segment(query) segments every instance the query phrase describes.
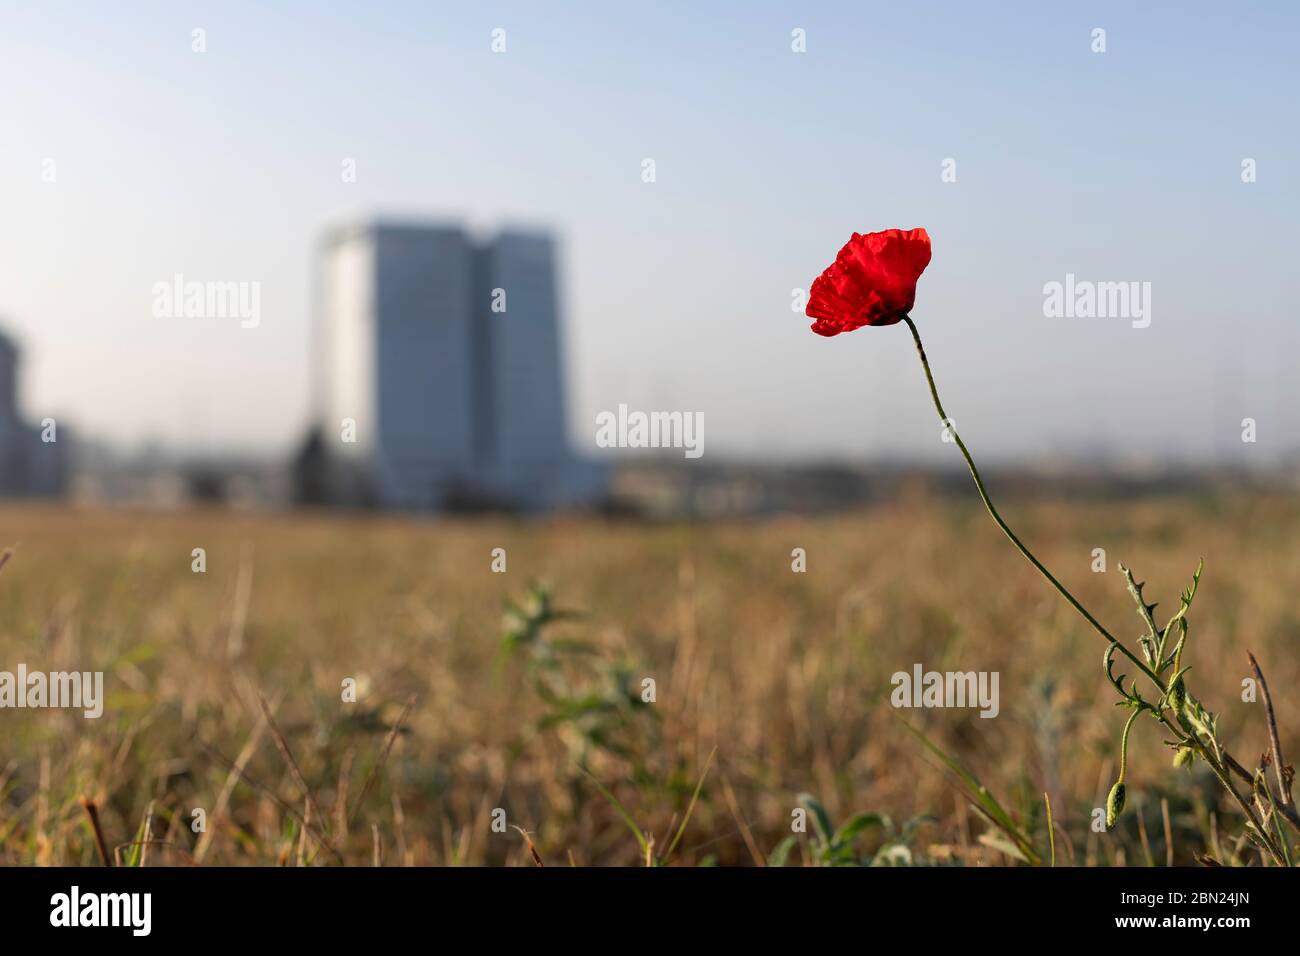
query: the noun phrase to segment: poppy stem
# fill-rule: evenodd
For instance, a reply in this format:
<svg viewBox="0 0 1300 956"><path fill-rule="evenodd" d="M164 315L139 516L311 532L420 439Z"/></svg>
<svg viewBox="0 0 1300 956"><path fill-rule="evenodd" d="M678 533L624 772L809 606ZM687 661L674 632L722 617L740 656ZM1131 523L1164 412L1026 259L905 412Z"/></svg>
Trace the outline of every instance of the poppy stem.
<svg viewBox="0 0 1300 956"><path fill-rule="evenodd" d="M1125 779L1127 750L1131 728L1142 710L1136 708L1125 724L1122 735L1120 756L1119 771L1116 783L1124 784Z"/></svg>
<svg viewBox="0 0 1300 956"><path fill-rule="evenodd" d="M903 318L911 331L921 363L923 367L933 402L940 419L965 459L979 494L989 514L1008 539L1078 613L1105 639L1117 645L1120 652L1142 670L1146 676L1163 689L1163 684L1150 668L1110 633L1057 579L1038 559L1019 538L999 514L992 501L971 455L942 406L919 332L910 315L904 314Z"/></svg>

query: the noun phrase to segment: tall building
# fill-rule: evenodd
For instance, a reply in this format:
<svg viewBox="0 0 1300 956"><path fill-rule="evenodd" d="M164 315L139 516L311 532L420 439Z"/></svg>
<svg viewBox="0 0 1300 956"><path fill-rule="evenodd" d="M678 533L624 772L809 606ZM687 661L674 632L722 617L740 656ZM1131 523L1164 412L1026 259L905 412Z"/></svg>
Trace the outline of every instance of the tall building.
<svg viewBox="0 0 1300 956"><path fill-rule="evenodd" d="M319 262L320 314L315 398L320 439L313 451L331 458L326 499L414 511L493 503L534 511L574 503L600 494L601 470L574 457L567 440L561 332L553 242L546 235L505 232L479 245L457 226L369 223L333 231L324 240Z"/></svg>
<svg viewBox="0 0 1300 956"><path fill-rule="evenodd" d="M64 453L70 439L67 429L52 420L44 420L40 426L29 424L22 419L18 406L18 374L21 356L18 348L8 336L0 332L0 494L8 496L57 496L63 493L66 485L67 459Z"/></svg>
<svg viewBox="0 0 1300 956"><path fill-rule="evenodd" d="M575 464L568 450L558 299L553 244L547 236L505 232L479 251L480 303L488 306L480 314L482 360L480 378L486 399L481 405L482 460L490 482L535 499L535 505L569 497Z"/></svg>

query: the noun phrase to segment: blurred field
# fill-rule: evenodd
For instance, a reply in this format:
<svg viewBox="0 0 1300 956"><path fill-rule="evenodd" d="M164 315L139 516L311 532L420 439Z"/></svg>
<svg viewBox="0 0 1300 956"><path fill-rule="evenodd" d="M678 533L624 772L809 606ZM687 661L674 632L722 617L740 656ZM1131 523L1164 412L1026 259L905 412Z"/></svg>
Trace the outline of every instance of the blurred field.
<svg viewBox="0 0 1300 956"><path fill-rule="evenodd" d="M1042 791L1052 794L1059 864L1164 864L1168 850L1160 799L1168 799L1173 861L1186 864L1205 851L1232 860L1242 825L1205 770L1174 770L1154 726L1138 726L1129 757L1130 812L1114 834L1094 834L1087 825L1111 781L1123 717L1100 673L1104 645L1015 553L974 502L917 497L857 515L714 525L652 526L591 520L418 522L366 517L103 513L10 506L0 509L0 543L16 549L0 576L0 669L105 670L106 710L99 721L60 711L0 710L0 864L97 864L98 856L78 798L95 800L109 844L151 838L146 864L452 864L533 865L518 831L494 832L493 809L530 833L546 865L638 865L647 855L601 786L654 842L650 856L678 865L763 863L789 836L800 793L814 794L837 823L862 810L889 816L889 825L864 825L851 857L899 863L1010 863L1009 857L979 840L988 827L898 718L914 723L979 777L1047 851ZM1189 685L1221 718L1222 735L1244 762L1267 747L1262 706L1239 701L1248 647L1258 655L1277 698L1283 743L1300 748L1299 640L1300 500L1259 496L1110 503L1002 503L1003 512L1037 553L1114 632L1132 638L1140 625L1116 564L1129 563L1167 614L1202 555L1207 571L1190 617ZM889 704L890 675L920 661L927 669L1000 671L1001 715L984 721L972 710L895 711ZM584 612L503 656L503 601L525 599L533 580L550 582L555 606ZM314 798L311 810L271 734L259 730L262 692ZM409 696L416 701L364 800L360 795ZM782 849L791 865L816 861L812 827ZM506 548L508 572L491 573L492 548ZM206 548L207 573L191 572L191 549ZM791 550L807 549L807 573L791 572ZM194 807L207 812L207 835L190 831ZM1089 571L1097 547L1106 548L1109 573ZM357 703L340 700L344 678L358 680ZM717 753L693 809L690 799L714 747ZM338 852L323 850L297 819L308 821ZM656 702L640 703L644 677L656 680ZM242 779L229 767L247 749Z"/></svg>

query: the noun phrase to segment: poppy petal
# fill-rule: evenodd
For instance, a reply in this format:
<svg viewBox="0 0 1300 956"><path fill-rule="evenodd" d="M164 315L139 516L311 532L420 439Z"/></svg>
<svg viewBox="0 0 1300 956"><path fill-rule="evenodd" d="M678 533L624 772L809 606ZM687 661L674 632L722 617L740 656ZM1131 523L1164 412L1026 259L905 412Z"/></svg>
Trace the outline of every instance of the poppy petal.
<svg viewBox="0 0 1300 956"><path fill-rule="evenodd" d="M930 262L931 248L929 236L923 228L908 230L893 229L863 235L855 233L839 252L836 259L812 284L806 314L817 320L811 327L818 335L831 336L869 325L882 326L897 323L914 305L916 282Z"/></svg>

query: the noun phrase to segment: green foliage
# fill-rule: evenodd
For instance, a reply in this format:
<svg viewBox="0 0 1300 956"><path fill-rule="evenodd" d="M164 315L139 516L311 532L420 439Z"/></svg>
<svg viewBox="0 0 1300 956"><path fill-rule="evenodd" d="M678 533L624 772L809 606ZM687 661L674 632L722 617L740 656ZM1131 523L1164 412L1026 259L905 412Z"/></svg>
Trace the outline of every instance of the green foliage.
<svg viewBox="0 0 1300 956"><path fill-rule="evenodd" d="M1227 792L1232 796L1247 817L1247 836L1281 865L1291 866L1291 855L1286 836L1282 833L1274 798L1261 772L1256 776L1253 808L1237 791L1230 779L1228 761L1218 737L1218 720L1188 691L1185 676L1191 668L1181 665L1189 631L1187 615L1197 593L1204 565L1200 561L1190 584L1180 595L1180 606L1161 629L1155 622L1155 604L1146 603L1141 582L1137 582L1128 567L1119 566L1147 632L1137 638L1148 665L1141 674L1160 694L1154 703L1143 698L1137 689L1137 679L1126 689L1123 675L1116 677L1113 672L1114 656L1120 642L1112 640L1103 659L1105 675L1122 699L1116 705L1134 709L1121 738L1120 775L1109 794L1106 810L1107 827L1113 827L1124 808L1126 793L1124 780L1129 732L1137 716L1145 711L1174 737L1166 742L1174 751L1173 766L1185 767L1198 756L1204 759ZM1263 820L1273 820L1271 829Z"/></svg>
<svg viewBox="0 0 1300 956"><path fill-rule="evenodd" d="M685 832L697 804L716 752L716 748L710 754L693 792L692 796L673 838L661 857L655 854L653 837L641 828L627 809L595 776L584 768L583 771L606 800L614 809L636 840L642 857L649 866L665 866L672 856Z"/></svg>
<svg viewBox="0 0 1300 956"><path fill-rule="evenodd" d="M834 867L859 866L909 866L918 862L911 845L920 826L933 821L932 817L922 815L909 820L898 830L887 815L858 812L836 828L824 805L813 794L799 794L798 802L810 815L813 823L812 858L814 865ZM767 861L769 866L784 866L790 852L797 842L794 836L785 839L774 849ZM867 834L879 831L881 842L873 851L860 852L857 844Z"/></svg>
<svg viewBox="0 0 1300 956"><path fill-rule="evenodd" d="M1040 865L1042 860L1031 839L1024 829L970 770L965 767L958 759L942 750L919 730L904 722L904 726L934 755L952 772L966 793L973 807L999 830L1005 839L996 841L984 840L986 844L998 849L1014 859L1033 865Z"/></svg>
<svg viewBox="0 0 1300 956"><path fill-rule="evenodd" d="M520 602L506 601L502 637L497 660L498 671L512 658L522 658L526 681L544 710L531 726L532 736L555 732L568 743L573 761L584 766L598 750L630 762L640 776L646 752L645 742L658 726L659 715L642 699L633 670L625 661L605 661L592 644L580 640L553 636L554 625L583 619L580 612L555 608L549 587L534 583ZM526 742L519 741L515 749L520 751Z"/></svg>

